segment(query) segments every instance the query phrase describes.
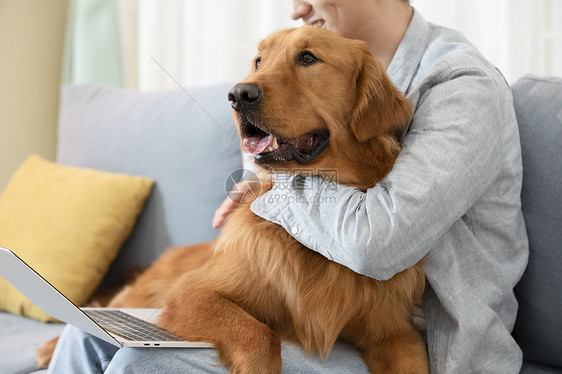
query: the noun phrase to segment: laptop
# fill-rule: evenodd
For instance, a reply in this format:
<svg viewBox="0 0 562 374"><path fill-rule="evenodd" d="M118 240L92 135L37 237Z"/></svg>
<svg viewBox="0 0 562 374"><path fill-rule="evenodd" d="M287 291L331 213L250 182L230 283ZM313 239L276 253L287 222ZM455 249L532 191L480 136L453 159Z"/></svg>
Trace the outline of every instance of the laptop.
<svg viewBox="0 0 562 374"><path fill-rule="evenodd" d="M209 343L184 341L152 323L157 318L159 309L139 308L79 308L14 253L8 249L0 247L0 276L17 289L47 314L59 320L76 327L118 347L130 347L187 348L207 348L214 346Z"/></svg>

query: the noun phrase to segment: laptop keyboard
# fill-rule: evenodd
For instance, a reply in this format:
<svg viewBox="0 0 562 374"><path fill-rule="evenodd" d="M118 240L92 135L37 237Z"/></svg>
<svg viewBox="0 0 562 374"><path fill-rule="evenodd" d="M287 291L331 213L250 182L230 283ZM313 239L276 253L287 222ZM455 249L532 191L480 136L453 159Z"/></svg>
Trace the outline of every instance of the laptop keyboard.
<svg viewBox="0 0 562 374"><path fill-rule="evenodd" d="M84 310L85 313L101 326L105 329L128 340L135 341L181 341L181 339L171 334L165 330L155 325L133 316L118 310Z"/></svg>

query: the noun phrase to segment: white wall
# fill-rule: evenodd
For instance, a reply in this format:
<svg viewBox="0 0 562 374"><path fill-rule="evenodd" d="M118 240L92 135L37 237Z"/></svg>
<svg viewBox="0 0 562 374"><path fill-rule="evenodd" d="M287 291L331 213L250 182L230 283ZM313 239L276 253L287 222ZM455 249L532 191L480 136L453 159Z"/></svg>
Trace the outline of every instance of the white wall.
<svg viewBox="0 0 562 374"><path fill-rule="evenodd" d="M60 83L60 77L67 4L67 0L0 0L0 191L4 188L13 172L29 154L37 153L49 159L55 159L56 130L58 107L58 90Z"/></svg>
<svg viewBox="0 0 562 374"><path fill-rule="evenodd" d="M185 86L237 81L248 73L248 64L255 52L258 41L272 31L279 28L302 24L290 21L289 12L290 0L118 0L125 39L125 73L129 87L147 90L177 87L178 82ZM502 71L510 83L526 73L562 76L562 0L411 0L412 5L417 8L426 20L459 30L480 49L482 53Z"/></svg>
<svg viewBox="0 0 562 374"><path fill-rule="evenodd" d="M510 83L527 73L562 76L562 1L556 0L412 0L412 5L417 8L426 20L461 31L492 62L502 71Z"/></svg>

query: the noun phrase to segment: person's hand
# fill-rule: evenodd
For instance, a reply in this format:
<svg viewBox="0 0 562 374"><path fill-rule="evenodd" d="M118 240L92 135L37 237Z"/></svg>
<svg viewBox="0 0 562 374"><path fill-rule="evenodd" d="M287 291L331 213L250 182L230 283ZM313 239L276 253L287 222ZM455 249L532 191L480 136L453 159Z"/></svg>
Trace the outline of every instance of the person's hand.
<svg viewBox="0 0 562 374"><path fill-rule="evenodd" d="M260 192L262 181L258 178L253 178L253 179L242 181L236 184L226 198L215 212L212 225L214 229L221 227L229 216L239 204L251 203L259 194Z"/></svg>

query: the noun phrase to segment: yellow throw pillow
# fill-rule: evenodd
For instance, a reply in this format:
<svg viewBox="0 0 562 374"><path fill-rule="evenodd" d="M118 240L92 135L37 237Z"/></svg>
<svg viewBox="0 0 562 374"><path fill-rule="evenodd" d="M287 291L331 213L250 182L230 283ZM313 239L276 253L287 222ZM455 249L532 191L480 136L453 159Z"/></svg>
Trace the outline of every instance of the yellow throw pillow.
<svg viewBox="0 0 562 374"><path fill-rule="evenodd" d="M92 296L108 269L125 239L129 236L151 190L154 181L146 178L64 166L44 160L38 156L31 156L16 172L0 197L0 245L12 250L67 297L77 305L82 305ZM42 321L54 321L4 280L0 277L0 310L30 317Z"/></svg>

